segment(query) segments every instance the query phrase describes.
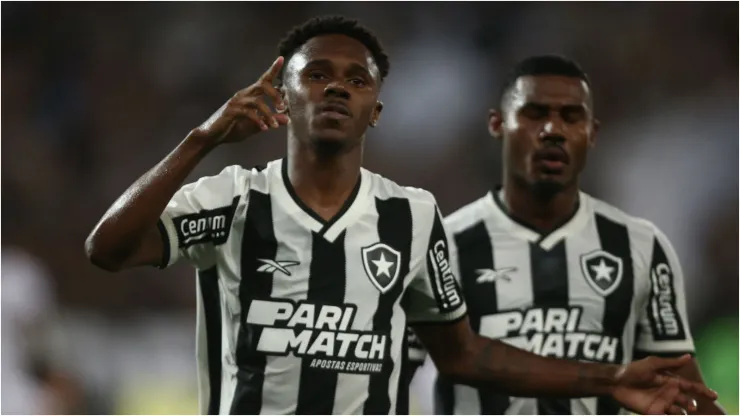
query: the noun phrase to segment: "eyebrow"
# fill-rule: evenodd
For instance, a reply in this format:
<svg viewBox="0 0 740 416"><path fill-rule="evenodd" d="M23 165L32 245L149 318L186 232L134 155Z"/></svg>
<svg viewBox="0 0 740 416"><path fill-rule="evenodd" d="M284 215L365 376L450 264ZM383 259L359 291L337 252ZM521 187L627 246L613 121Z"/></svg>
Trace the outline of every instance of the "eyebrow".
<svg viewBox="0 0 740 416"><path fill-rule="evenodd" d="M560 109L573 110L582 110L587 111L589 106L585 103L579 103L577 104L566 104L555 106ZM523 103L522 107L532 106L542 108L552 108L553 105L546 103L538 101L532 100L527 100Z"/></svg>
<svg viewBox="0 0 740 416"><path fill-rule="evenodd" d="M371 73L370 73L369 69L364 66L354 62L350 64L350 72L361 72L365 74L371 78L373 78ZM333 65L331 60L325 59L319 59L313 60L308 62L305 66L307 68L309 67L324 66L324 67Z"/></svg>

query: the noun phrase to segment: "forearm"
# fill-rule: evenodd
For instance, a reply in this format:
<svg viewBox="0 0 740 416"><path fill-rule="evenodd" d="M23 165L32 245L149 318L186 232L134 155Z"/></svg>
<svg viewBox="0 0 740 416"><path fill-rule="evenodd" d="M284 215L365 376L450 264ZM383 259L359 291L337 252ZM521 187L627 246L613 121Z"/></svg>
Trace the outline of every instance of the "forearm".
<svg viewBox="0 0 740 416"><path fill-rule="evenodd" d="M190 135L154 167L138 179L113 203L93 230L86 242L86 252L94 264L111 266L122 263L135 251L146 235L156 228L157 222L172 197L195 167L211 149L205 140Z"/></svg>
<svg viewBox="0 0 740 416"><path fill-rule="evenodd" d="M588 363L542 357L507 345L501 342L481 337L476 337L471 350L458 368L451 370L450 374L456 381L476 387L492 388L514 396L529 397L555 396L560 397L583 397L609 395L614 384L620 367L615 365Z"/></svg>

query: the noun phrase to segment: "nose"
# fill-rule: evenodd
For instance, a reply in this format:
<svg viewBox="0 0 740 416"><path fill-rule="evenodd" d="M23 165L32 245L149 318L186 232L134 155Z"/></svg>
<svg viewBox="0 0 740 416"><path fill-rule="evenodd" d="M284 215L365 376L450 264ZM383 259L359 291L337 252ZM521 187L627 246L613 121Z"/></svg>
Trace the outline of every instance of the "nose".
<svg viewBox="0 0 740 416"><path fill-rule="evenodd" d="M538 137L542 140L548 139L551 140L555 139L556 141L561 142L565 141L565 135L564 126L561 120L557 117L550 117L545 123L542 128Z"/></svg>
<svg viewBox="0 0 740 416"><path fill-rule="evenodd" d="M326 87L324 91L324 96L327 98L332 97L336 98L340 98L348 100L350 98L350 94L347 90L341 83L335 81L330 83Z"/></svg>

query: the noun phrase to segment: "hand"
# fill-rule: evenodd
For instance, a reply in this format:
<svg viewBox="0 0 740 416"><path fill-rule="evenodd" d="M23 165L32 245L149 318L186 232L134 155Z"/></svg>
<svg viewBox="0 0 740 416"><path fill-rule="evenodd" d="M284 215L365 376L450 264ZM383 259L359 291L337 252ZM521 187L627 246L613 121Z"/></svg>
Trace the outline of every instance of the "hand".
<svg viewBox="0 0 740 416"><path fill-rule="evenodd" d="M266 96L272 99L275 107L279 112L285 107L280 93L272 84L283 65L284 57L278 57L267 71L253 84L246 88L239 91L207 120L194 130L191 134L215 145L227 142L235 142L240 141L259 132L288 124L288 117L284 114L273 112L264 100Z"/></svg>
<svg viewBox="0 0 740 416"><path fill-rule="evenodd" d="M696 405L695 397L704 396L712 400L717 398L716 393L700 383L688 381L671 374L669 370L677 370L690 361L691 356L687 354L679 358L669 358L649 357L629 364L623 367L617 377L617 383L612 392L612 396L625 407L634 412L642 414L686 414L686 411L696 411Z"/></svg>

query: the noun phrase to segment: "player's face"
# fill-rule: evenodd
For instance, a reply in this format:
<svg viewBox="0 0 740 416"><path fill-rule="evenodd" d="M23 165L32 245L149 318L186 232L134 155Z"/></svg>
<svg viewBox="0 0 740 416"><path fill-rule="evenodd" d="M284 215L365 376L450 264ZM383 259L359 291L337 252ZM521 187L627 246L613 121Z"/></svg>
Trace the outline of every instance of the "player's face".
<svg viewBox="0 0 740 416"><path fill-rule="evenodd" d="M360 143L368 126L372 123L377 122L382 106L378 101L380 85L380 74L372 55L362 43L345 35L322 35L309 40L290 60L285 71L285 91L292 128L298 140L306 140L312 143L326 144L343 148L351 148Z"/></svg>
<svg viewBox="0 0 740 416"><path fill-rule="evenodd" d="M534 186L542 186L556 191L577 183L578 174L584 169L588 149L594 145L598 123L593 118L590 92L587 84L578 78L546 75L548 76L521 76L510 90L501 113L492 112L490 128L493 134L503 138L504 146L505 169L517 179Z"/></svg>

